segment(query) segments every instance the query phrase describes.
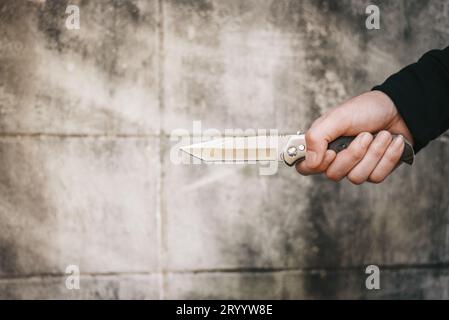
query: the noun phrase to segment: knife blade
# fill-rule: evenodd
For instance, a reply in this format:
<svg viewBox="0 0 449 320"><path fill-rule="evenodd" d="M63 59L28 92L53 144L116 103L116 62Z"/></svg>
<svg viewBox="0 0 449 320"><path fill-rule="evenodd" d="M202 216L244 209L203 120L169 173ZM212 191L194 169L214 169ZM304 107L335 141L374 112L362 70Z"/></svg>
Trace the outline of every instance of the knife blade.
<svg viewBox="0 0 449 320"><path fill-rule="evenodd" d="M290 166L294 166L298 161L302 161L305 157L307 149L305 135L298 132L297 134L287 135L270 135L254 136L232 137L226 137L182 147L180 149L192 156L207 162L222 163L249 163L261 161L281 161ZM328 149L333 150L338 153L347 148L355 138L345 136L337 139L328 145ZM413 148L409 142L404 139L405 145L403 153L401 157L401 161L409 165L413 164L415 155Z"/></svg>

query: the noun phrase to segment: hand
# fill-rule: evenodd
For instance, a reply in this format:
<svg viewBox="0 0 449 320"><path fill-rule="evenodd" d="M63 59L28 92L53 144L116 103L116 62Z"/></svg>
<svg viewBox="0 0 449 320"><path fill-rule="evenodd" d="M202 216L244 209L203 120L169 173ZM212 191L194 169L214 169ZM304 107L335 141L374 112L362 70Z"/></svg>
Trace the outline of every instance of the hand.
<svg viewBox="0 0 449 320"><path fill-rule="evenodd" d="M305 160L296 165L297 171L303 175L325 173L329 179L337 182L346 177L353 183L358 185L367 181L380 184L397 167L404 148L404 136L413 146L413 139L411 134L391 99L385 94L379 91L371 91L354 98L328 112L316 120L306 134L307 151ZM347 149L337 154L333 151L327 150L328 144L341 136L357 136ZM392 134L399 135L394 140ZM373 133L378 133L374 139Z"/></svg>

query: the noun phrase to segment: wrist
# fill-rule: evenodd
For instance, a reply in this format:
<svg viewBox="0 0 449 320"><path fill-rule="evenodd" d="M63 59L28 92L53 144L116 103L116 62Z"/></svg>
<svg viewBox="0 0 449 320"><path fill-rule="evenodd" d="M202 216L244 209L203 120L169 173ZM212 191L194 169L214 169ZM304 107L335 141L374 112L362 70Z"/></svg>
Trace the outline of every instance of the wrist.
<svg viewBox="0 0 449 320"><path fill-rule="evenodd" d="M372 94L375 99L377 105L382 107L383 111L387 116L387 119L390 119L391 123L392 124L398 120L400 116L401 117L396 106L393 101L388 95L381 91L377 90L374 90L369 93Z"/></svg>
<svg viewBox="0 0 449 320"><path fill-rule="evenodd" d="M370 93L376 96L376 101L384 110L388 115L388 119L390 119L388 126L392 133L399 134L403 135L412 145L414 144L413 137L404 120L394 102L387 94L379 90L374 90L370 92Z"/></svg>

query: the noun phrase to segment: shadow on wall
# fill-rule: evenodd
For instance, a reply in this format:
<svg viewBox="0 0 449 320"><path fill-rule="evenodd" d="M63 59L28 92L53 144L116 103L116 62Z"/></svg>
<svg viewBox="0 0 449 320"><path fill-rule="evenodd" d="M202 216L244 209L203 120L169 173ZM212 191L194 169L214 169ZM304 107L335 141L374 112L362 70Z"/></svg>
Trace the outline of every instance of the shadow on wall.
<svg viewBox="0 0 449 320"><path fill-rule="evenodd" d="M39 227L50 222L48 218L49 211L46 204L46 183L39 165L43 161L37 147L22 140L11 137L0 126L0 264L0 277L5 278L32 273L27 267L35 264L45 267L45 257L38 252L32 252L33 244L40 239L34 238ZM12 104L20 100L16 97L26 97L26 93L32 84L29 78L29 70L33 68L36 62L33 53L33 39L29 29L33 22L36 6L29 2L9 0L5 0L0 2L0 42L2 47L0 59L0 113L14 112ZM16 295L14 291L10 291L2 287L0 298L20 298L20 293ZM20 223L27 220L26 224ZM22 229L25 224L26 228Z"/></svg>

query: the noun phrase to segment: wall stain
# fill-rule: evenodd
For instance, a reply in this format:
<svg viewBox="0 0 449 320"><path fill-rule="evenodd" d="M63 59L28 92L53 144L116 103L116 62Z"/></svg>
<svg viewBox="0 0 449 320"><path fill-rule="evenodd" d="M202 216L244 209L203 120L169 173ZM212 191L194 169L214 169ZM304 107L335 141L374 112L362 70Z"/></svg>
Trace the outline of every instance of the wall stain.
<svg viewBox="0 0 449 320"><path fill-rule="evenodd" d="M68 4L68 0L46 0L43 8L39 10L38 19L38 24L39 30L45 34L48 39L50 44L54 45L55 49L62 52L63 46L61 39L62 29L65 28L65 24L66 16L65 12Z"/></svg>
<svg viewBox="0 0 449 320"><path fill-rule="evenodd" d="M310 209L306 211L308 216L306 219L310 221L311 225L311 229L307 240L307 248L313 253L305 264L319 268L327 266L339 266L342 262L342 254L339 244L339 240L335 235L333 228L329 219L335 219L326 207L326 203L339 194L340 185L328 183L323 177L313 177L314 183L311 188L307 191L306 196L309 200ZM338 276L331 277L330 280L324 273L307 273L304 279L304 289L310 297L316 297L329 298L334 297L338 294L340 287L340 280Z"/></svg>
<svg viewBox="0 0 449 320"><path fill-rule="evenodd" d="M214 9L214 1L208 0L171 0L171 2L177 6L183 6L189 8L189 10L197 12L199 11L202 12L212 12Z"/></svg>
<svg viewBox="0 0 449 320"><path fill-rule="evenodd" d="M31 223L35 229L52 222L48 219L50 214L46 196L46 179L42 175L41 167L39 167L40 155L35 145L28 144L19 139L1 138L0 143L0 258L0 276L6 278L23 274L29 274L27 262L33 261L33 268L47 269L45 254L39 251L34 251L32 234L23 229L23 235L16 238L18 232L16 220L25 220ZM42 5L28 1L2 0L0 4L0 46L12 41L19 43L18 52L8 52L0 57L0 89L12 98L5 107L20 108L19 104L26 104L30 102L34 84L30 76L38 61L33 53L35 37L35 18ZM15 285L2 284L0 297L6 299L21 298ZM0 121L0 131L5 131L5 125Z"/></svg>
<svg viewBox="0 0 449 320"><path fill-rule="evenodd" d="M17 265L18 253L15 248L15 244L9 239L0 239L0 275L11 274L15 274L17 271Z"/></svg>

